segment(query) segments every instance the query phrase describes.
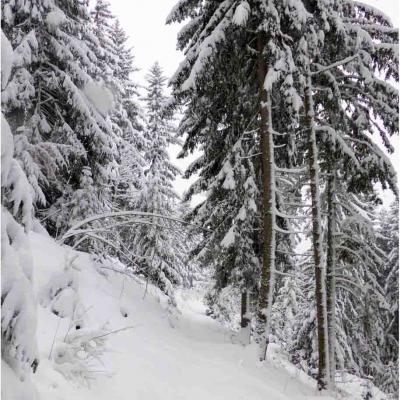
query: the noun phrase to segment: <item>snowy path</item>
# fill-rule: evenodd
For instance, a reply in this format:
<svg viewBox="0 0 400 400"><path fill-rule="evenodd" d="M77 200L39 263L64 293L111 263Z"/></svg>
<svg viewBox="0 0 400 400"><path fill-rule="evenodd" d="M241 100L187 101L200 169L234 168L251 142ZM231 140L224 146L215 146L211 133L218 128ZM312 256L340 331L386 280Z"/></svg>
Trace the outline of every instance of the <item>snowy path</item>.
<svg viewBox="0 0 400 400"><path fill-rule="evenodd" d="M179 301L182 314L176 327L172 328L165 324L159 324L144 315L140 318L143 324L134 330L124 333L123 347L118 341L113 345L122 349L112 357L113 364L118 366L118 371L113 380L112 387L104 379L97 388L99 396L108 391L115 400L142 399L150 400L167 399L210 399L265 400L306 398L305 395L314 395L314 390L290 377L286 371L280 371L275 368L267 367L257 368L255 347L245 348L231 343L229 333L225 331L214 321L205 315L203 304L193 296ZM134 315L131 319L134 326L138 321Z"/></svg>
<svg viewBox="0 0 400 400"><path fill-rule="evenodd" d="M220 400L302 400L314 398L316 394L313 383L304 375L300 377L293 367L290 372L282 366L283 358L273 347L266 365L258 365L255 345L245 347L232 343L231 334L217 322L206 316L200 295L194 291L178 293L178 303L181 313L178 318L170 318L164 299L160 302L152 292L143 299L144 287L118 274L111 273L105 278L94 269L87 254L80 253L77 262L81 300L87 310L87 326L97 327L107 322L109 331L128 326L133 328L109 336L108 343L109 352L106 357L105 364L99 368L98 378L91 385L90 389L79 387L66 380L53 369L52 361L47 360L50 348L59 319L47 310L39 306L39 338L41 357L41 365L34 379L42 400ZM31 238L36 270L35 284L38 291L45 285L52 273L63 268L68 250L57 245L50 239L34 234ZM57 330L57 340L62 342L68 328L68 320L64 319ZM125 319L122 315L121 310L129 314Z"/></svg>

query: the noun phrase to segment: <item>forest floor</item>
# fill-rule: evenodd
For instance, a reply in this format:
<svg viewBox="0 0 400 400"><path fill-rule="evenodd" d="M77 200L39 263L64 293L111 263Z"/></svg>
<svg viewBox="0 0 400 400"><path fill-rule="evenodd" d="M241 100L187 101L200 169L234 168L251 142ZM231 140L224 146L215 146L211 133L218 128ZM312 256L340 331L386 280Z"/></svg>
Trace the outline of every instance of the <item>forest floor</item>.
<svg viewBox="0 0 400 400"><path fill-rule="evenodd" d="M108 332L128 327L124 330L107 335L106 351L99 362L92 363L89 368L94 379L90 379L87 384L75 379L67 379L55 369L54 354L58 346L70 332L70 318L61 319L42 306L38 307L38 340L41 359L38 370L33 379L40 400L238 400L302 400L318 398L358 399L361 393L359 382L354 385L349 384L333 396L321 396L315 390L315 381L294 367L276 344L270 346L266 363L257 363L257 345L243 346L237 343L234 333L206 315L201 292L194 290L177 292L178 312L171 311L163 295L150 285L145 296L145 284L106 269L101 274L87 254L74 252L65 246L61 247L48 237L33 233L31 239L35 270L34 283L38 294L54 275L62 271L73 253L78 256L74 262L74 276L79 285L78 290L81 302L85 309L84 330L103 328ZM21 383L4 362L2 367L2 398L6 400L24 400L32 389L28 381ZM383 399L377 391L377 399Z"/></svg>

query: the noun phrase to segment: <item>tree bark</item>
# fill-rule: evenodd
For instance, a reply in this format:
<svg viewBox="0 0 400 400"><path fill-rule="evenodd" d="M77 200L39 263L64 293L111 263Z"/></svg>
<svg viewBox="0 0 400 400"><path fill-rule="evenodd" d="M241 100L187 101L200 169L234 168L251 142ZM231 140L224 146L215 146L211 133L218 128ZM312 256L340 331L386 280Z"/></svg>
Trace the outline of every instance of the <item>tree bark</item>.
<svg viewBox="0 0 400 400"><path fill-rule="evenodd" d="M273 133L272 124L272 110L270 94L265 88L264 84L268 69L262 54L266 43L260 35L257 39L257 50L259 55L257 64L257 76L259 88L260 140L262 168L262 258L261 284L259 294L257 321L257 331L260 343L260 361L265 360L268 345L269 335L270 319L272 304L272 298L274 282L275 244L275 187Z"/></svg>
<svg viewBox="0 0 400 400"><path fill-rule="evenodd" d="M309 167L312 210L312 236L315 270L315 287L318 347L319 358L317 382L318 384L318 390L323 390L328 388L330 376L329 371L329 355L327 331L326 287L325 277L322 259L323 252L322 247L321 218L321 210L319 188L320 184L319 179L318 152L316 142L316 137L314 115L314 109L312 93L312 86L310 72L308 71L307 79L306 83L304 104L305 110L305 122L308 132Z"/></svg>
<svg viewBox="0 0 400 400"><path fill-rule="evenodd" d="M328 215L327 254L327 266L326 270L327 278L327 312L328 334L330 370L330 380L332 387L334 387L335 379L336 362L335 361L336 323L335 316L336 294L336 281L335 277L336 261L336 246L335 242L336 228L335 215L336 211L335 206L335 196L336 180L335 169L333 165L331 177L330 175L328 179L327 195L328 207Z"/></svg>

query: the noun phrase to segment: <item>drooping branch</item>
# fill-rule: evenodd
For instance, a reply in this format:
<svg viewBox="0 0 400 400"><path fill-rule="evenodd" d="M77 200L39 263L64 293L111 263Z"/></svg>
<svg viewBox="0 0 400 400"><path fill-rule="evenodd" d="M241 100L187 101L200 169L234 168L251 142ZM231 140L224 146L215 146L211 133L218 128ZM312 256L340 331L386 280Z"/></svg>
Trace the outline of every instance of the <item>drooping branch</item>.
<svg viewBox="0 0 400 400"><path fill-rule="evenodd" d="M132 216L151 217L155 217L172 221L185 225L192 226L198 229L202 230L209 231L209 229L196 225L175 217L167 216L159 214L137 211L122 211L118 212L114 212L106 213L89 217L77 223L73 226L63 235L59 241L59 243L63 243L68 237L74 236L81 233L80 228L85 225L92 222L104 219L111 218L127 217ZM149 224L153 224L150 221ZM140 223L145 223L144 221Z"/></svg>
<svg viewBox="0 0 400 400"><path fill-rule="evenodd" d="M317 64L317 65L321 68L316 71L311 72L310 75L310 76L314 76L320 73L322 73L329 70L346 64L350 62L359 57L359 54L357 53L353 55L341 60L338 60L338 61L327 66L321 66Z"/></svg>

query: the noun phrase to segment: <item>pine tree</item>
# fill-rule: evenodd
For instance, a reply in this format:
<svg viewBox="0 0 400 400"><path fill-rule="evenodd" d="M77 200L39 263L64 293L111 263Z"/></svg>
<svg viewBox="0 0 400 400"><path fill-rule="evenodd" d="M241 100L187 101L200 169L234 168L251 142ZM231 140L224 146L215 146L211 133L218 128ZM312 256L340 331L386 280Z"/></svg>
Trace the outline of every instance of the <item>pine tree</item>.
<svg viewBox="0 0 400 400"><path fill-rule="evenodd" d="M336 339L338 341L337 348L342 368L354 368L360 376L373 376L376 385L380 387L381 374L384 370L382 355L382 348L385 342L383 331L390 307L384 296L384 290L380 281L382 267L387 261L386 254L379 249L374 221L373 203L354 198L352 203L346 202L346 211L341 210L346 214L346 218L341 220L337 242L337 255L338 265L336 270L338 314L337 323L339 333ZM360 209L364 210L363 216L360 215ZM352 336L349 331L357 332ZM350 355L346 354L350 348Z"/></svg>
<svg viewBox="0 0 400 400"><path fill-rule="evenodd" d="M132 210L134 197L141 186L143 178L143 170L145 163L143 156L144 145L142 111L137 101L138 95L136 84L132 80L132 73L136 71L130 49L126 48L127 36L110 10L110 4L102 0L98 0L91 13L94 26L94 33L101 46L93 50L100 61L101 77L112 89L113 95L113 109L110 115L111 124L117 146L117 153L116 160L118 165L115 170L115 174L111 188L111 208L115 211ZM134 260L126 253L132 239L132 230L128 227L121 227L106 234L108 240L121 247L120 256L123 262L130 264ZM103 244L102 253L109 252L111 249ZM97 254L100 249L97 244Z"/></svg>
<svg viewBox="0 0 400 400"><path fill-rule="evenodd" d="M26 143L24 152L17 149L29 177L35 174L38 178L38 186L45 195L37 206L45 217L45 224L50 233L54 235L68 227L74 218L80 219L84 216L70 213L78 207L75 191L81 188L83 167L90 168L93 187L87 191L90 213L99 213L109 208L110 192L109 188L115 169L116 147L115 140L107 114L112 105L112 95L98 79L101 72L98 59L92 50L98 42L91 31L87 10L85 5L72 1L60 4L54 2L38 3L33 1L26 3L24 8L19 7L12 2L4 2L2 20L6 35L12 39L12 45L20 50L18 73L5 90L7 97L18 81L16 77L23 76L30 89L24 103L11 102L5 113L12 116L11 127L13 132L20 132L24 137L19 143ZM28 160L28 152L33 160L39 160L33 168L26 164ZM35 149L39 146L49 151L40 152ZM45 202L48 209L42 208ZM29 180L34 183L34 177Z"/></svg>
<svg viewBox="0 0 400 400"><path fill-rule="evenodd" d="M398 302L399 288L399 241L398 237L399 227L399 221L398 202L396 201L390 205L389 211L382 211L379 216L378 239L378 245L384 251L387 256L387 260L384 264L379 277L379 281L384 290L384 296L389 306L385 313L384 320L385 332L381 360L383 366L380 366L379 371L380 375L378 384L384 392L389 393L396 397L399 391L398 384L398 347L399 325L399 306Z"/></svg>
<svg viewBox="0 0 400 400"><path fill-rule="evenodd" d="M1 333L2 357L13 369L22 380L31 370L35 372L38 365L38 352L36 340L36 303L32 285L32 261L29 241L27 234L31 229L33 221L33 198L35 191L19 162L15 157L15 140L8 122L1 112L1 244L2 248L1 257L1 272L2 276L1 289L2 294L1 307L2 312L1 325ZM4 90L18 72L13 67L14 57L18 58L18 53L15 53L9 41L2 31L2 60L1 71L2 101ZM24 95L21 90L21 99Z"/></svg>
<svg viewBox="0 0 400 400"><path fill-rule="evenodd" d="M172 305L176 305L174 294L175 285L182 283L182 276L184 268L185 243L180 242L178 233L173 232L177 227L158 216L176 216L179 199L173 188L173 182L179 171L170 161L167 149L170 144L176 143L172 121L173 117L167 107L167 98L164 93L164 88L166 79L159 64L155 63L147 76L147 93L144 99L146 103L147 121L145 129L146 140L145 157L147 165L144 173L143 184L134 200L135 209L149 213L149 220L147 224L139 225L135 231L133 242L134 253L140 256L137 261L141 268L140 272L169 296Z"/></svg>
<svg viewBox="0 0 400 400"><path fill-rule="evenodd" d="M335 10L331 10L332 19L338 26L323 34L326 50L318 53L315 65L316 71L312 73L320 91L315 97L318 104L315 109L323 110L316 126L321 138L319 153L320 165L330 175L327 180L328 218L328 237L327 268L330 269L327 283L331 286L328 304L328 324L329 314L334 315L335 301L335 244L329 231L340 221L340 216L336 223L331 217L335 215L333 207L335 202L329 193L331 184L335 184L334 193L352 192L361 199L373 196L373 182L380 181L383 187L390 187L397 193L394 170L384 153L373 143L368 135L374 132L376 125L376 115L384 122L385 130L380 131L384 146L390 151L392 151L388 137L397 131L398 120L391 118L394 114L394 105L398 96L396 90L389 84L382 81L376 73L375 63L379 64L382 71L385 70L388 77L396 78L396 73L389 62L383 64L383 60L379 55L380 46L391 48L396 41L396 34L390 30L390 23L379 13L370 9L370 17L359 17L358 5L354 3L349 8L353 7L352 24L337 24L337 16L334 20ZM368 33L370 29L366 19L377 24L373 42L367 34L354 33L354 23ZM333 342L335 343L334 322L328 331L330 344L331 364L330 368L334 370L335 366ZM364 93L364 82L369 82L378 89L374 92ZM344 195L340 200L340 205L344 207L350 199ZM365 112L365 104L374 111L374 117ZM334 38L344 43L337 52ZM335 175L332 170L342 170L340 178L335 179ZM352 82L347 82L346 74L352 74ZM346 19L348 8L340 17ZM334 101L329 94L329 90L335 94ZM345 182L348 176L348 185L345 190ZM382 100L387 106L382 108ZM328 92L322 91L329 86ZM335 372L331 371L331 380ZM348 113L349 108L355 111ZM347 208L352 208L350 203ZM363 218L362 213L359 218Z"/></svg>
<svg viewBox="0 0 400 400"><path fill-rule="evenodd" d="M213 119L203 117L200 111L190 116L182 125L180 129L190 131L185 150L191 150L198 144L205 153L210 145L210 155L213 155L212 144L221 142L214 154L214 158L204 159L197 163L196 169L204 168L204 178L195 183L196 190L208 190L213 187L212 175L222 167L223 156L229 153L229 147L221 153L224 145L232 146L231 138L219 135L219 131L230 126L239 127L238 136L249 128L257 145L253 154L261 155L255 171L257 190L261 197L258 204L261 216L262 240L253 241L256 251L262 249L263 266L259 296L258 321L261 346L260 358L264 360L266 352L274 288L277 245L274 237L278 234L285 238L283 242L290 241L287 236L290 231L283 204L279 205L276 186L281 184L285 177L275 175L274 171L288 166L291 151L289 134L279 131L286 121L288 127L297 119L299 98L293 85L291 73L293 64L289 48L281 45L280 39L276 39L273 32L280 30L277 16L282 9L282 5L274 2L269 9L258 3L251 8L247 2L232 1L219 3L208 2L200 7L195 3L179 3L170 14L168 22L181 20L188 16L192 19L178 36L178 45L182 48L186 47L186 58L172 79L177 100L189 100L195 106L202 106L213 113ZM235 111L235 98L239 93L248 98L251 106L244 114ZM234 82L244 76L247 82L230 95L225 83L226 75ZM264 88L270 89L274 86L284 88L284 95L274 98L274 107L267 100L270 96ZM301 10L294 10L287 18L298 28L304 21ZM284 136L278 141L285 150L274 153L276 136ZM223 191L218 207L224 207L223 201L229 201L229 196L223 197ZM205 140L207 134L217 136L214 143ZM202 213L211 212L218 209L204 206ZM272 108L289 111L274 114ZM224 74L229 65L231 69L228 75ZM196 129L199 133L191 134L190 129ZM225 41L227 35L236 40ZM287 108L281 108L279 104L287 104ZM226 227L228 232L230 226L228 219ZM206 93L208 83L210 93ZM245 157L252 158L248 152ZM231 53L236 55L230 60ZM245 270L247 266L239 266Z"/></svg>
<svg viewBox="0 0 400 400"><path fill-rule="evenodd" d="M257 173L257 145L254 133L255 123L248 124L248 117L255 114L256 103L251 98L245 102L236 93L246 93L246 75L238 73L237 67L241 62L240 56L235 52L235 45L225 50L231 57L231 62L226 63L226 58L221 56L213 62L219 66L208 69L207 76L208 83L198 89L196 94L203 101L193 101L189 104L180 128L181 135L188 134L182 156L189 150L196 139L204 154L190 166L186 172L187 177L199 172L200 177L187 192L187 199L209 187L207 198L191 212L190 218L198 225L207 227L210 231L198 245L194 252L203 265L212 265L214 270L214 284L208 296L214 315L230 319L230 309L223 305L226 292L230 290L245 301L241 308L243 316L249 313L246 299L251 291L253 296L257 293L257 279L259 268L258 239L257 235L259 202L259 189ZM229 87L223 84L215 87L215 82L224 82L224 77L236 74ZM242 328L245 332L250 319L248 314Z"/></svg>
<svg viewBox="0 0 400 400"><path fill-rule="evenodd" d="M300 329L313 341L315 328L318 332L317 344L306 355L318 368L318 389L326 389L335 376L335 325L335 321L336 293L340 283L334 279L341 255L334 237L349 214L336 210L335 190L354 195L344 200L343 209L349 206L355 219L358 212L353 207L354 202L368 203L373 196L373 186L376 181L397 192L394 170L388 159L370 137L377 129L387 150L392 152L389 137L397 131L398 119L395 109L398 99L397 91L380 77L397 80L396 53L397 33L383 14L370 7L354 2L293 2L289 5L278 2L231 2L178 2L166 22L181 21L188 17L190 21L178 34L178 47L185 50L186 58L172 79L176 100L188 103L188 111L180 129L188 135L184 148L184 154L198 146L205 153L188 171L200 171L200 178L191 189L191 193L207 191L207 201L194 211L213 228L219 209L230 203L224 193L213 195L214 179L229 155L231 138L226 132L237 122L233 114L235 104L225 82L228 75L233 82L244 73L248 82L240 93L237 86L233 89L248 99L259 101L259 132L262 169L255 172L263 178L259 188L262 195L263 263L260 294L259 315L262 349L260 358L264 360L269 331L277 262L277 254L291 255L290 246L279 249L273 245L275 235L294 237L290 221L298 219L300 228L308 227L299 210L307 207L301 194L306 184L311 182L311 192L305 199L311 202L314 258L310 265L314 268L315 282L304 280L300 283L315 291L313 296L303 296L308 304L315 297L316 318L307 304L299 312L309 322ZM363 279L369 280L374 288L370 294L380 299L381 289L373 283L377 280L368 274ZM243 116L251 128L255 113L253 109ZM228 281L230 270L221 269L221 277ZM229 71L232 53L239 62ZM364 275L365 269L377 267L376 262L360 267ZM223 255L223 249L216 248L217 259ZM323 215L326 209L330 212L327 224ZM361 228L356 224L351 227L356 232ZM234 26L241 34L240 39L236 36ZM336 168L339 172L337 177L331 173ZM358 218L364 219L360 207Z"/></svg>
<svg viewBox="0 0 400 400"><path fill-rule="evenodd" d="M96 36L97 36L102 47L107 47L109 44L109 32L111 28L111 20L115 18L110 9L110 3L105 0L96 0L94 7L90 14L91 14L94 24L94 32Z"/></svg>
<svg viewBox="0 0 400 400"><path fill-rule="evenodd" d="M126 47L128 38L117 18L115 21L111 28L110 35L113 45L114 51L119 57L118 68L114 68L114 79L119 80L123 95L122 99L124 108L135 130L140 131L143 129L143 117L141 107L138 101L138 86L132 79L132 74L138 71L134 64L134 57L132 53L132 49ZM136 147L140 148L140 144Z"/></svg>
<svg viewBox="0 0 400 400"><path fill-rule="evenodd" d="M334 202L328 192L328 245L327 258L324 254L323 239L322 199L318 193L325 184L329 187L332 183L332 170L341 170L346 179L348 175L352 175L347 187L349 192L371 194L373 181L380 180L384 187L388 185L396 191L393 168L387 158L370 139L366 131L372 133L376 122L370 115L365 114L365 102L385 121L386 132L380 132L385 146L391 151L388 136L392 134L397 123L391 116L389 123L388 115L394 115L394 101L397 97L396 91L379 79L375 74L374 62L380 63L377 49L381 46L381 42L376 46L369 38L368 34L361 34L362 29L369 30L365 15L356 11L360 6L355 3L346 3L346 7L341 2L329 4L307 4L309 22L294 54L294 60L299 66L300 77L298 81L303 92L305 117L300 123L298 129L308 128L308 149L301 143L305 143L304 136L300 135L300 153L308 154L311 186L311 199L313 214L313 242L317 283L316 288L320 372L320 388L326 387L334 377L334 329L333 316L335 312L335 287L334 272L325 278L327 268L335 268L335 247L330 231L336 224L330 217L335 214L330 211ZM377 31L374 35L376 41L386 42L385 47L391 48L396 37L381 14L377 19ZM387 108L384 112L380 101L374 93L367 93L365 98L360 100L365 93L362 88L365 78L381 87ZM387 70L388 76L395 77L396 73L389 63L389 69L381 64L380 68ZM345 81L350 74L354 82L354 87ZM349 13L353 13L351 23L346 23ZM328 260L326 267L322 264L324 259ZM354 29L355 24L360 28L356 33ZM345 185L341 176L340 184ZM329 175L325 181L324 174ZM328 284L329 297L326 289Z"/></svg>
<svg viewBox="0 0 400 400"><path fill-rule="evenodd" d="M112 26L109 34L113 45L113 51L118 57L118 66L113 69L113 81L119 89L119 104L115 109L113 118L120 130L121 139L119 165L118 181L116 187L116 205L121 209L128 209L132 206L131 201L141 184L143 177L143 169L145 162L143 156L143 152L145 145L145 140L143 135L144 125L144 120L143 111L138 101L139 97L137 86L132 79L132 74L138 70L134 65L134 58L130 49L126 47L127 37L120 25L117 18Z"/></svg>

